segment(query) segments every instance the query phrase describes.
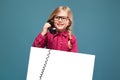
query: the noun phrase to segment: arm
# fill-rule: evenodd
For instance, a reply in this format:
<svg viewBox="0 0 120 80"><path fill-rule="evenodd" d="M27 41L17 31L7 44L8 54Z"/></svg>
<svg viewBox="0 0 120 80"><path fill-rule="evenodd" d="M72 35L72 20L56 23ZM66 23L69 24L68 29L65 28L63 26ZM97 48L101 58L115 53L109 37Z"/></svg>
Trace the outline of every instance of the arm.
<svg viewBox="0 0 120 80"><path fill-rule="evenodd" d="M50 27L52 26L48 23L45 23L43 27L43 28L42 32L38 34L38 35L35 39L32 45L34 47L41 47L42 48L46 46L46 37L49 26Z"/></svg>
<svg viewBox="0 0 120 80"><path fill-rule="evenodd" d="M46 36L43 36L40 32L37 37L35 39L32 45L34 47L38 47L42 48L46 46Z"/></svg>

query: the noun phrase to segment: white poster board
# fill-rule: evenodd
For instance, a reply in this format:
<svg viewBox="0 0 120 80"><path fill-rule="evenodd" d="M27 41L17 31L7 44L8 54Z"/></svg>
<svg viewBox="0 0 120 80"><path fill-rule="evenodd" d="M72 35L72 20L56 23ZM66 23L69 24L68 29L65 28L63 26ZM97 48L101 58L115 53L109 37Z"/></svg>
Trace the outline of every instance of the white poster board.
<svg viewBox="0 0 120 80"><path fill-rule="evenodd" d="M42 80L92 80L94 67L95 55L93 55L82 53L77 53L62 51L57 50L53 50L42 48L31 47L30 55L29 60L27 76L26 80L40 80L40 78L41 72L45 63L46 59L47 55L49 54L49 50L50 50L50 54L48 58L48 61L46 63L47 63L41 79Z"/></svg>

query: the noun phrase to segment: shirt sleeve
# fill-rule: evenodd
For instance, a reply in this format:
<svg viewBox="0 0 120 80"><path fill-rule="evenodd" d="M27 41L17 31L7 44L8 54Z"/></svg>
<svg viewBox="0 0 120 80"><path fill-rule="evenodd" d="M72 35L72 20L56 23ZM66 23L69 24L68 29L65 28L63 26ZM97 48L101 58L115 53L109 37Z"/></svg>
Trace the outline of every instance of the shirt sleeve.
<svg viewBox="0 0 120 80"><path fill-rule="evenodd" d="M44 48L46 44L46 34L44 37L40 32L37 37L35 39L32 45L33 47L37 47Z"/></svg>
<svg viewBox="0 0 120 80"><path fill-rule="evenodd" d="M78 52L78 45L76 37L73 35L72 38L72 42L71 40L72 47L70 51L73 52Z"/></svg>

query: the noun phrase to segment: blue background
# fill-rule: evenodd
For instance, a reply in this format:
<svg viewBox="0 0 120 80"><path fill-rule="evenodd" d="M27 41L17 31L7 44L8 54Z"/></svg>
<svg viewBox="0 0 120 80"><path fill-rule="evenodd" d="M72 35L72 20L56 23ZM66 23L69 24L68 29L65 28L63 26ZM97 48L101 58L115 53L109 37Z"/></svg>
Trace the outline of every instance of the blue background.
<svg viewBox="0 0 120 80"><path fill-rule="evenodd" d="M60 5L66 5L70 7L72 9L74 17L74 24L73 31L76 36L78 40L79 50L79 52L83 53L92 54L96 55L95 65L93 77L93 80L120 80L120 49L120 1L118 0L0 0L0 80L25 80L26 78L28 65L30 48L32 43L34 39L37 35L42 29L42 27L46 21L50 14L53 9Z"/></svg>

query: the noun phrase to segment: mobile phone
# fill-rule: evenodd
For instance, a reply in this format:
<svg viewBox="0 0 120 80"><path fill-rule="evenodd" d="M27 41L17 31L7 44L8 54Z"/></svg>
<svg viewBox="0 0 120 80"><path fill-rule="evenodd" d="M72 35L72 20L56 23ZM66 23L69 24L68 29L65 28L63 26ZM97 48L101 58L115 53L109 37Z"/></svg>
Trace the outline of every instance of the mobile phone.
<svg viewBox="0 0 120 80"><path fill-rule="evenodd" d="M49 20L46 22L50 23L51 27L48 28L49 32L53 34L57 33L56 32L56 28L55 28L53 20Z"/></svg>

